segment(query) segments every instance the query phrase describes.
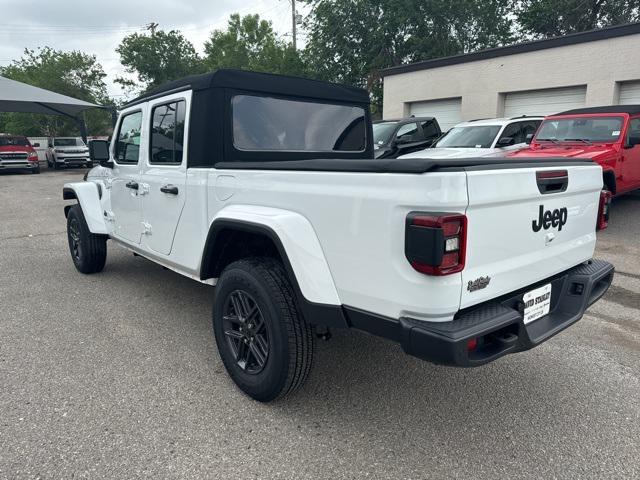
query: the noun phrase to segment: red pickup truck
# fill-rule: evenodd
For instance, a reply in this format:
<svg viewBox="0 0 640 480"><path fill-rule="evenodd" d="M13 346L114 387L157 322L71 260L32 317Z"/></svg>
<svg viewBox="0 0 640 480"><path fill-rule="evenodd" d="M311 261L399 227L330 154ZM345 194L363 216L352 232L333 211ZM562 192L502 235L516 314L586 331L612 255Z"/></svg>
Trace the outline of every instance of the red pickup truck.
<svg viewBox="0 0 640 480"><path fill-rule="evenodd" d="M640 105L619 105L576 109L546 117L533 138L529 148L510 155L510 157L576 157L589 158L600 164L603 169L604 188L614 195L620 195L640 188Z"/></svg>
<svg viewBox="0 0 640 480"><path fill-rule="evenodd" d="M5 170L10 170L25 169L33 173L40 173L39 163L37 153L34 147L40 146L37 143L32 146L28 139L24 136L0 134L0 171Z"/></svg>

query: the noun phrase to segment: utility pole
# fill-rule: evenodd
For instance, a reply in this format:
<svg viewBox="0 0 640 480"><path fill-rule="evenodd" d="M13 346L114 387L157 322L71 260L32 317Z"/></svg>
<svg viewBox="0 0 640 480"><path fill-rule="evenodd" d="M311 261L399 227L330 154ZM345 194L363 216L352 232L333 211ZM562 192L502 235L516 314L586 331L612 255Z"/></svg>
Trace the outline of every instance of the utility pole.
<svg viewBox="0 0 640 480"><path fill-rule="evenodd" d="M291 0L292 10L292 41L293 49L297 51L297 21L296 4L296 0Z"/></svg>
<svg viewBox="0 0 640 480"><path fill-rule="evenodd" d="M156 29L159 25L160 24L153 22L148 23L150 24L145 25L146 29L150 31L152 36L155 35Z"/></svg>

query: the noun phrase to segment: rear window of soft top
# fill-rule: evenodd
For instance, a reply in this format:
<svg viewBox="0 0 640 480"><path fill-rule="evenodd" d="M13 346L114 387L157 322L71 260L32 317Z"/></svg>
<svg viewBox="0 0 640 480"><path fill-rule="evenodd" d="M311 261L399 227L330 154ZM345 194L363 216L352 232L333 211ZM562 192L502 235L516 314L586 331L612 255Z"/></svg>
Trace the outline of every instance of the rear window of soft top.
<svg viewBox="0 0 640 480"><path fill-rule="evenodd" d="M250 151L328 152L360 152L366 149L366 110L361 106L295 100L264 96L246 95L235 95L232 100L233 140L236 149Z"/></svg>

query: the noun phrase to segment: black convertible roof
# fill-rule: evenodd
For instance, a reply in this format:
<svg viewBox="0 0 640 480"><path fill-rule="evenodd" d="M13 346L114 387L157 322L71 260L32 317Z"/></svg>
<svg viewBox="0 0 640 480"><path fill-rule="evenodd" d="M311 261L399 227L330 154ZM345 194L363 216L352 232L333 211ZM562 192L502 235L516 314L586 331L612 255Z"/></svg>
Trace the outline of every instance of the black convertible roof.
<svg viewBox="0 0 640 480"><path fill-rule="evenodd" d="M603 106L574 109L555 114L553 115L562 115L585 114L610 113L626 113L631 115L640 113L640 105L614 105L610 106Z"/></svg>
<svg viewBox="0 0 640 480"><path fill-rule="evenodd" d="M284 95L363 104L370 104L369 96L366 90L354 87L298 77L230 69L221 69L208 73L190 76L166 83L135 99L127 104L128 106L177 91L192 89L197 90L203 90L215 88L226 88Z"/></svg>

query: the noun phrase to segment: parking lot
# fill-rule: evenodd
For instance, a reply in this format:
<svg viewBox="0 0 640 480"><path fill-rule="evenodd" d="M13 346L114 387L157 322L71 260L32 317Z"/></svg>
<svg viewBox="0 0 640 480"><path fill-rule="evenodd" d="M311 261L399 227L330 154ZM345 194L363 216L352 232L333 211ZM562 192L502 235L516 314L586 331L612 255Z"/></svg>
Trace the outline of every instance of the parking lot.
<svg viewBox="0 0 640 480"><path fill-rule="evenodd" d="M0 174L0 478L530 478L639 478L640 462L640 195L630 195L614 201L610 228L599 235L597 256L612 262L618 271L611 289L578 324L534 350L505 358L479 369L458 369L435 366L406 356L397 345L354 331L335 331L331 342L318 342L314 367L307 385L293 398L265 406L242 395L226 374L217 353L211 329L212 287L197 283L110 244L106 269L100 274L86 277L76 272L69 257L61 191L63 182L80 180L86 170L44 171L41 175Z"/></svg>

